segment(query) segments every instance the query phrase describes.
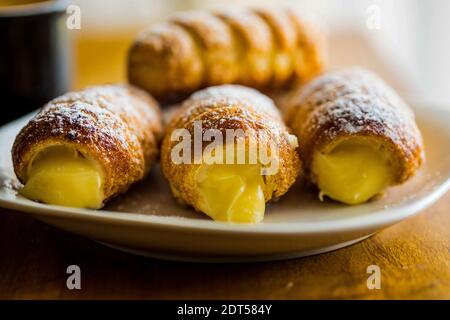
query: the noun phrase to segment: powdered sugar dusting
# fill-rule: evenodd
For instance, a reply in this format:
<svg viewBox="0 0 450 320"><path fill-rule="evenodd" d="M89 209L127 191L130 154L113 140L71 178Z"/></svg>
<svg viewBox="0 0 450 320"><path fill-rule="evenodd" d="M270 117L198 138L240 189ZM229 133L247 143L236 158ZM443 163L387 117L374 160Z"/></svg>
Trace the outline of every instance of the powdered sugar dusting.
<svg viewBox="0 0 450 320"><path fill-rule="evenodd" d="M126 190L130 184L142 178L149 168L157 153L158 141L162 131L159 114L156 102L144 92L128 86L112 85L106 85L90 88L77 92L70 92L49 102L21 131L17 137L13 149L14 166L20 180L24 181L29 163L44 148L56 145L65 145L73 147L86 156L96 161L105 170L105 195L109 197Z"/></svg>
<svg viewBox="0 0 450 320"><path fill-rule="evenodd" d="M267 202L284 194L294 182L300 169L300 163L299 156L296 150L296 138L290 136L288 130L281 120L280 113L271 100L255 90L235 85L226 85L206 89L196 93L183 103L182 107L168 125L162 146L161 157L161 163L164 174L169 180L175 196L187 204L196 205L197 189L195 179L195 170L190 164L174 164L171 158L171 150L178 143L171 140L172 132L176 129L187 129L191 136L195 136L196 123L200 123L204 134L209 129L220 131L225 138L224 143L231 143L226 138L228 130L240 130L245 137L234 135L234 143L241 139L250 145L254 141L260 146L267 147L267 153L276 156L279 169L275 174L264 176L266 183L264 193ZM208 145L208 141L203 141L203 149ZM193 138L190 143L194 144ZM192 160L194 155L190 154Z"/></svg>
<svg viewBox="0 0 450 320"><path fill-rule="evenodd" d="M422 138L414 119L414 114L404 101L378 77L370 72L359 68L354 68L330 73L317 78L306 86L292 92L285 100L285 107L288 116L286 120L300 139L301 147L307 162L312 156L315 146L326 144L341 136L357 135L378 136L395 150L399 158L404 161L404 178L409 176L423 160L423 145Z"/></svg>

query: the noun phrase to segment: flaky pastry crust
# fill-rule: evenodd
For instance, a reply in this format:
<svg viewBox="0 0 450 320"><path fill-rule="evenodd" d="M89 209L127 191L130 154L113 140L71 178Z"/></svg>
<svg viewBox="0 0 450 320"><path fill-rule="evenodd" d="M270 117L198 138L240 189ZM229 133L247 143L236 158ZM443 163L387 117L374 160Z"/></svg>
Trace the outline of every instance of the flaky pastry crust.
<svg viewBox="0 0 450 320"><path fill-rule="evenodd" d="M252 9L239 8L218 10L213 12L201 11L192 11L177 13L164 22L153 26L138 35L129 51L128 62L128 78L131 83L144 89L163 102L178 100L197 90L208 86L231 83L241 84L263 90L270 90L286 86L296 82L304 82L324 70L327 61L324 36L319 30L293 9L284 7L268 6Z"/></svg>
<svg viewBox="0 0 450 320"><path fill-rule="evenodd" d="M359 68L353 68L329 73L316 78L308 84L293 90L280 100L279 104L284 111L284 117L287 123L299 139L301 156L307 173L311 173L309 168L315 151L326 152L347 138L358 136L371 139L372 143L386 149L391 155L391 161L395 169L395 175L391 184L399 184L405 181L413 175L424 161L424 152L422 136L415 122L414 114L407 104L387 85L378 77L369 71ZM312 182L316 179L311 175Z"/></svg>
<svg viewBox="0 0 450 320"><path fill-rule="evenodd" d="M53 100L43 107L40 111L20 132L17 136L12 149L12 154L15 173L22 183L26 183L28 178L28 171L37 155L48 148L56 146L65 146L73 148L86 157L93 160L102 168L104 179L103 186L104 202L125 191L134 183L140 180L147 174L159 151L159 141L162 134L161 114L157 102L145 92L131 86L111 85L106 85L88 88L82 91L68 93Z"/></svg>
<svg viewBox="0 0 450 320"><path fill-rule="evenodd" d="M171 158L171 150L178 142L171 139L172 134L175 129L187 129L193 137L194 133L194 125L195 121L201 121L203 131L210 129L218 129L225 137L227 129L253 130L259 134L253 138L258 139L262 142L271 142L278 147L278 153L279 169L276 174L264 176L264 194L266 202L277 199L287 192L298 176L300 169L300 160L296 150L297 142L294 136L290 134L282 121L281 116L271 99L252 89L235 85L225 85L223 86L212 87L196 93L185 101L178 112L169 123L162 143L161 154L161 166L164 174L171 186L174 196L181 202L192 206L197 209L198 197L198 191L196 185L196 173L201 164L175 164ZM208 142L202 144L203 150Z"/></svg>

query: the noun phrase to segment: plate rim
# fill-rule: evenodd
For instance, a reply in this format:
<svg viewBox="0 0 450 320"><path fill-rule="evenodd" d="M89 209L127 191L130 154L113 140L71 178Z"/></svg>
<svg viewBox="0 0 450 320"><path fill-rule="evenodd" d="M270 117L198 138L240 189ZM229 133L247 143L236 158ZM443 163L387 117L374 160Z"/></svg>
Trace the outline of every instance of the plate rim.
<svg viewBox="0 0 450 320"><path fill-rule="evenodd" d="M20 198L19 202L11 200L5 200L0 193L0 206L9 209L32 215L97 222L101 219L102 223L135 225L137 226L170 228L197 231L266 234L296 234L300 233L307 234L350 231L368 228L376 228L403 220L425 209L434 203L450 189L450 176L446 181L430 193L414 201L405 203L393 208L389 208L389 214L381 210L375 211L369 216L362 216L350 217L346 219L324 223L323 221L317 222L290 223L286 222L266 224L262 222L258 224L241 224L225 223L209 220L200 220L181 217L165 216L160 216L104 210L93 210L47 205ZM263 228L269 225L271 228Z"/></svg>
<svg viewBox="0 0 450 320"><path fill-rule="evenodd" d="M98 222L113 224L124 224L145 227L180 229L186 231L222 232L240 234L244 233L255 234L309 234L360 230L366 228L376 228L392 224L412 216L432 205L450 189L450 175L443 178L443 182L413 201L407 201L396 206L373 211L370 216L353 216L345 219L323 222L325 221L295 223L289 222L279 222L267 224L264 221L258 224L244 224L222 223L206 219L202 220L171 216L159 216L128 212L121 212L106 210L95 210L66 207L37 203L17 195L12 200L7 194L4 187L0 187L0 207L38 216ZM415 105L413 111L433 111L450 117L450 110L445 108ZM0 132L31 116L34 112L0 127ZM390 214L385 214L387 209Z"/></svg>

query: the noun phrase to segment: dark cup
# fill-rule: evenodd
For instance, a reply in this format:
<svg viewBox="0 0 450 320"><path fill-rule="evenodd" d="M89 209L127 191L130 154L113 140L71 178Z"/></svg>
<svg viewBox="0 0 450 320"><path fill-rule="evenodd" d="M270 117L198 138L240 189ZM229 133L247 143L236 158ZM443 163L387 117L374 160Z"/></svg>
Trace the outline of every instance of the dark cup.
<svg viewBox="0 0 450 320"><path fill-rule="evenodd" d="M69 90L70 86L70 64L69 31L65 24L67 1L53 1L37 1L26 5L6 6L0 6L0 123L3 124L40 107L53 98Z"/></svg>

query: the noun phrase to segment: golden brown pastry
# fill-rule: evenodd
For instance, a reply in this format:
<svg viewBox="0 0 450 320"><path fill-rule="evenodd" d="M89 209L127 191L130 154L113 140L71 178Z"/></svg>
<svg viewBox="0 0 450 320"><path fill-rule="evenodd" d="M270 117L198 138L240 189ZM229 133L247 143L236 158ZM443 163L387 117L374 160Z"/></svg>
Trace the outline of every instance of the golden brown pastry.
<svg viewBox="0 0 450 320"><path fill-rule="evenodd" d="M280 113L269 98L252 89L236 85L225 85L209 88L194 94L182 104L181 108L168 124L161 150L161 164L163 173L169 182L175 197L183 203L187 204L219 221L251 223L259 222L264 218L265 203L278 198L285 194L297 178L300 168L299 156L296 151L297 139L289 133L282 121ZM190 153L185 153L186 148L181 149L180 145L189 147ZM212 142L218 143L212 148ZM181 162L180 156L186 157Z"/></svg>
<svg viewBox="0 0 450 320"><path fill-rule="evenodd" d="M261 89L272 89L285 86L295 81L302 82L316 75L324 69L326 62L323 35L294 10L283 7L263 7L255 9L238 8L214 12L194 11L178 13L162 23L158 24L139 34L129 51L128 66L128 78L131 83L144 89L161 101L171 101L201 88L213 85L232 83L241 84Z"/></svg>
<svg viewBox="0 0 450 320"><path fill-rule="evenodd" d="M386 187L403 183L415 173L424 160L423 144L421 135L416 125L412 111L401 98L380 79L370 72L357 68L328 73L318 77L305 86L291 92L282 102L286 121L300 140L300 153L311 181L317 185L321 194L347 204L357 204L367 201L383 191Z"/></svg>
<svg viewBox="0 0 450 320"><path fill-rule="evenodd" d="M158 143L162 129L160 112L157 103L146 93L130 86L106 85L86 89L82 91L68 93L49 102L20 132L16 138L12 151L14 168L17 176L24 186L19 192L30 199L50 204L88 208L99 208L110 199L125 191L134 183L142 179L148 172L158 153Z"/></svg>

